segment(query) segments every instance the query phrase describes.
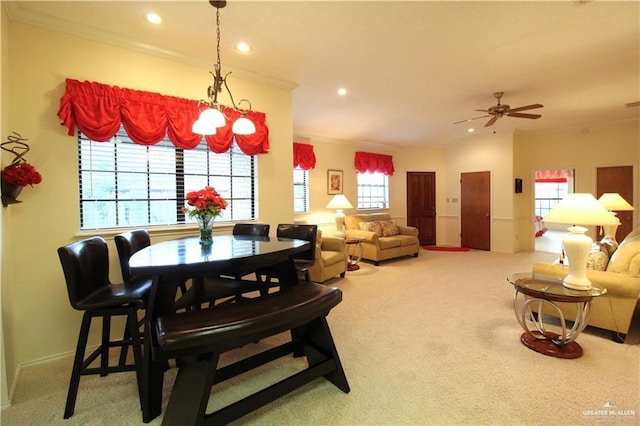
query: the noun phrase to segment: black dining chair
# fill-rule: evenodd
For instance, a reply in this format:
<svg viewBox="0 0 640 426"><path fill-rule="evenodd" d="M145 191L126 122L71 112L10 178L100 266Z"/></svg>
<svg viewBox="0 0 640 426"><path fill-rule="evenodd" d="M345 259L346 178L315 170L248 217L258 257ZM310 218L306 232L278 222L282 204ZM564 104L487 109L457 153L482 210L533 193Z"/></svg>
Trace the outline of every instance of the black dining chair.
<svg viewBox="0 0 640 426"><path fill-rule="evenodd" d="M180 308L191 306L198 310L202 304L208 304L209 307L214 306L217 302L223 303L239 301L243 298L243 294L253 292L259 290L258 281L252 282L246 280L241 281L243 276L253 273L253 267L249 266L244 270L234 271L232 275L226 274L211 276L199 277L193 278L194 286L189 290L185 296L179 299L176 306ZM251 237L260 237L267 238L269 234L270 228L270 224L252 223L238 223L233 226L232 235L240 237L244 236Z"/></svg>
<svg viewBox="0 0 640 426"><path fill-rule="evenodd" d="M315 262L317 230L317 225L301 224L279 224L276 231L277 238L284 238L304 240L310 243L309 249L293 257L294 264L299 278L309 281L308 269ZM270 287L278 286L272 282L272 278L277 278L277 273L269 268L259 270L256 274L260 287L260 292L262 296L267 295Z"/></svg>
<svg viewBox="0 0 640 426"><path fill-rule="evenodd" d="M137 378L139 396L141 401L143 396L142 381L142 348L138 325L138 311L145 307L151 287L150 282L145 280L116 284L111 283L109 277L109 256L107 242L102 237L94 237L58 248L58 254L65 277L70 304L75 309L84 312L75 355L64 414L65 419L73 416L81 376L96 374L103 376L113 372L135 371ZM85 359L85 355L92 319L98 317L102 318L102 331L101 344ZM120 347L121 351L128 346L133 347L134 363L114 366L109 366L109 350L113 347ZM126 316L127 339L111 340L110 336L111 320L115 316ZM100 357L100 367L90 367Z"/></svg>
<svg viewBox="0 0 640 426"><path fill-rule="evenodd" d="M115 244L118 252L122 276L124 281L129 283L146 280L147 281L151 281L153 277L145 276L136 276L131 274L129 263L131 256L140 250L147 247L151 244L149 235L147 230L143 229L134 230L119 234L114 237ZM186 283L182 282L178 287L183 295L186 291Z"/></svg>
<svg viewBox="0 0 640 426"><path fill-rule="evenodd" d="M238 236L255 236L268 237L270 229L270 224L252 223L236 223L233 228L232 234Z"/></svg>

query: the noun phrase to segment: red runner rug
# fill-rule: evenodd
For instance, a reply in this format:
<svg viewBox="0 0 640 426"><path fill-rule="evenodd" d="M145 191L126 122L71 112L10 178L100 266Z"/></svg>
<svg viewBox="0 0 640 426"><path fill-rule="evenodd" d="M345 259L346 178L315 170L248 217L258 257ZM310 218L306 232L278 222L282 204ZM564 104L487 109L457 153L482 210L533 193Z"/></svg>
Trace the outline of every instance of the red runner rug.
<svg viewBox="0 0 640 426"><path fill-rule="evenodd" d="M432 251L447 251L460 252L464 252L469 251L469 248L464 247L446 246L422 246L424 249Z"/></svg>

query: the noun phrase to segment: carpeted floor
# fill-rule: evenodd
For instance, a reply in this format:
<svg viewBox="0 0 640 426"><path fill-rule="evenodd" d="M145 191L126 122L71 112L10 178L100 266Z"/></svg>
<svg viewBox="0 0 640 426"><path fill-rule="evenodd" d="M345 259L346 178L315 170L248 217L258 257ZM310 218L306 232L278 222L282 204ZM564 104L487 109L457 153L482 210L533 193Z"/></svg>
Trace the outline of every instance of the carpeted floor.
<svg viewBox="0 0 640 426"><path fill-rule="evenodd" d="M521 330L512 310L513 288L505 281L506 274L529 270L535 261L552 261L553 253L528 253L506 254L472 250L460 253L421 251L419 258L408 257L382 263L377 267L362 261L360 270L347 273L347 277L326 282L344 290L343 302L331 311L328 319L351 389L346 395L324 379L317 380L235 422L250 425L572 425L605 423L640 424L640 347L613 343L607 334L590 328L577 339L584 349L584 357L572 361L543 356L528 349L519 342ZM2 411L2 425L142 425L133 373L82 378L75 416L65 421L62 417L72 359L68 358L26 367L22 370L11 408ZM304 367L301 359L287 358L214 388L209 411ZM225 355L227 361L261 347L266 347L283 338L277 336ZM165 404L176 372L171 369L165 379ZM159 425L162 418L156 418L150 425Z"/></svg>

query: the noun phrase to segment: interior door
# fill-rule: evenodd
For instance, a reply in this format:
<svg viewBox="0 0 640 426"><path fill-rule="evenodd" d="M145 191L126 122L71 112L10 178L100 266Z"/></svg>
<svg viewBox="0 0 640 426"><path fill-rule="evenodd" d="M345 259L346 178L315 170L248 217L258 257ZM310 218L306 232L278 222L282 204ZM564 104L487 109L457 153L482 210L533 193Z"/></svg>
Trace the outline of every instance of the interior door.
<svg viewBox="0 0 640 426"><path fill-rule="evenodd" d="M628 203L633 205L633 166L616 166L614 167L601 167L597 168L597 180L596 197L598 198L604 193L619 193ZM632 232L633 222L633 211L617 211L616 213L622 224L618 228L615 237L617 242L621 242L628 233Z"/></svg>
<svg viewBox="0 0 640 426"><path fill-rule="evenodd" d="M407 225L419 228L419 242L421 246L436 244L436 226L435 219L436 215L435 196L435 172L407 172Z"/></svg>
<svg viewBox="0 0 640 426"><path fill-rule="evenodd" d="M461 243L463 247L484 250L490 250L491 241L490 236L491 210L490 201L491 197L490 188L490 181L491 175L489 171L481 172L461 173L461 198L460 203L461 213Z"/></svg>

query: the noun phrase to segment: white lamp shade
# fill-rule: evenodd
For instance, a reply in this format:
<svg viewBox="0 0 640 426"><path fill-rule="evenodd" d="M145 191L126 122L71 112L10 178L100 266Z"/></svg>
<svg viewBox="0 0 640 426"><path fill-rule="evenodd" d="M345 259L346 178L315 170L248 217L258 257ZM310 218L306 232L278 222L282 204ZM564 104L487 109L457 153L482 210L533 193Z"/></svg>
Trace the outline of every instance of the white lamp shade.
<svg viewBox="0 0 640 426"><path fill-rule="evenodd" d="M226 120L224 116L220 110L210 107L203 110L200 114L198 120L194 124L192 128L193 133L205 135L211 135L216 133L216 128L223 127L226 125Z"/></svg>
<svg viewBox="0 0 640 426"><path fill-rule="evenodd" d="M237 135L246 135L255 134L256 130L254 123L250 120L244 116L240 116L234 123L232 127L233 133Z"/></svg>
<svg viewBox="0 0 640 426"><path fill-rule="evenodd" d="M613 217L590 193L573 193L568 195L557 204L543 219L545 222L554 223L578 225L612 225L618 223L617 218Z"/></svg>
<svg viewBox="0 0 640 426"><path fill-rule="evenodd" d="M606 209L610 211L631 211L635 208L630 204L621 196L617 193L604 193L597 201Z"/></svg>
<svg viewBox="0 0 640 426"><path fill-rule="evenodd" d="M353 208L352 204L349 201L343 194L338 194L333 197L327 205L326 208L335 209L348 209Z"/></svg>

